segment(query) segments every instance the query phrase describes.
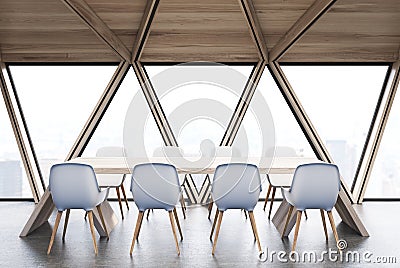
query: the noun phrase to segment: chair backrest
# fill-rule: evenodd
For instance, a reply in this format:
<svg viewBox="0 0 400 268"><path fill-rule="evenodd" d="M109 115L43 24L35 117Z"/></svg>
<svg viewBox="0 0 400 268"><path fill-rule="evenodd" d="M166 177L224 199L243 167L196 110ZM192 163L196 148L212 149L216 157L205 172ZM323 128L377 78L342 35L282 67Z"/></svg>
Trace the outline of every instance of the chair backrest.
<svg viewBox="0 0 400 268"><path fill-rule="evenodd" d="M170 211L174 208L178 201L180 194L180 186L176 169L173 165L160 163L147 163L145 164L140 164L135 166L132 173L131 189L134 199L139 211L143 211L152 208L156 209L158 208Z"/></svg>
<svg viewBox="0 0 400 268"><path fill-rule="evenodd" d="M100 190L98 186L95 173L92 167L86 164L72 163L64 163L58 164L52 166L50 171L49 186L53 201L58 210L73 209L87 209L85 210L93 209L97 202Z"/></svg>
<svg viewBox="0 0 400 268"><path fill-rule="evenodd" d="M290 191L291 197L297 208L302 209L309 209L318 208L330 211L336 203L337 197L340 190L340 174L337 166L333 164L323 163L312 163L298 166L295 171Z"/></svg>
<svg viewBox="0 0 400 268"><path fill-rule="evenodd" d="M230 163L228 164L219 165L216 169L214 174L214 178L212 186L212 197L219 210L234 209L244 209L252 211L257 203L259 198L261 183L259 171L256 165L241 163Z"/></svg>

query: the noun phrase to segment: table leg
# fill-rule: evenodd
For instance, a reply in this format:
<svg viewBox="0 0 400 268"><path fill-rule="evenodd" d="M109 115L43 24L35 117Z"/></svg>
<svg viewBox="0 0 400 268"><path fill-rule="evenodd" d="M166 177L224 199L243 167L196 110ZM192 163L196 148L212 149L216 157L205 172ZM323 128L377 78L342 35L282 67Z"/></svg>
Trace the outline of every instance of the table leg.
<svg viewBox="0 0 400 268"><path fill-rule="evenodd" d="M116 215L110 205L108 201L105 201L100 205L104 220L108 233L110 233L114 227L115 227L118 222L118 219ZM93 210L94 218L94 224L100 236L105 237L107 237L107 233L104 229L101 222L100 217L98 210Z"/></svg>

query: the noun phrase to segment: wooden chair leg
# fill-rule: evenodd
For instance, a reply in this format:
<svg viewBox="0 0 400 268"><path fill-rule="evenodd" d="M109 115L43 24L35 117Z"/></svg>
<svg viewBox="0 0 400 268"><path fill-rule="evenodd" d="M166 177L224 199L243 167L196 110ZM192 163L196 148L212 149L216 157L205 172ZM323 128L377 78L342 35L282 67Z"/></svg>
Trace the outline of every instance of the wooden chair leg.
<svg viewBox="0 0 400 268"><path fill-rule="evenodd" d="M334 235L336 242L337 244L339 240L336 228L334 221L333 214L332 216L332 211L328 211L328 213L327 211L328 217L330 221L330 222Z"/></svg>
<svg viewBox="0 0 400 268"><path fill-rule="evenodd" d="M105 222L102 212L101 207L101 205L99 205L95 208L97 208L101 221L103 227L105 232L106 232L107 236L107 240L109 240L109 235Z"/></svg>
<svg viewBox="0 0 400 268"><path fill-rule="evenodd" d="M213 256L215 251L218 238L221 225L223 214L225 212L221 211L219 213L218 219L218 223L216 228L216 232L213 244L212 254Z"/></svg>
<svg viewBox="0 0 400 268"><path fill-rule="evenodd" d="M178 229L179 233L180 233L181 241L183 240L183 237L181 228L179 220L176 209L175 207L173 211L175 219Z"/></svg>
<svg viewBox="0 0 400 268"><path fill-rule="evenodd" d="M322 220L324 231L326 239L327 242L328 240L328 236L326 224L324 213L324 210L322 209L320 209L320 212Z"/></svg>
<svg viewBox="0 0 400 268"><path fill-rule="evenodd" d="M257 229L255 220L254 216L253 211L249 211L249 216L251 223L253 231L253 235L254 234L258 247L259 251L260 254L262 251L261 246L259 238Z"/></svg>
<svg viewBox="0 0 400 268"><path fill-rule="evenodd" d="M267 193L264 204L263 210L265 211L265 210L268 200L272 187L273 186L269 185Z"/></svg>
<svg viewBox="0 0 400 268"><path fill-rule="evenodd" d="M247 221L248 216L247 215L247 211L246 210L242 210L244 211L245 218Z"/></svg>
<svg viewBox="0 0 400 268"><path fill-rule="evenodd" d="M65 241L65 237L68 223L70 214L70 209L67 209L66 211L66 215L64 225L63 233L62 237L62 241Z"/></svg>
<svg viewBox="0 0 400 268"><path fill-rule="evenodd" d="M87 219L87 211L85 211L85 215L84 218L86 222Z"/></svg>
<svg viewBox="0 0 400 268"><path fill-rule="evenodd" d="M308 220L308 216L306 210L304 210L305 219Z"/></svg>
<svg viewBox="0 0 400 268"><path fill-rule="evenodd" d="M54 241L55 236L57 232L57 231L61 218L63 212L62 211L58 211L57 214L55 223L53 229L51 238L49 244L47 252L47 254L50 254Z"/></svg>
<svg viewBox="0 0 400 268"><path fill-rule="evenodd" d="M297 242L299 229L301 220L302 212L303 211L297 211L297 215L295 231L293 243L292 247L292 251L295 251L296 245Z"/></svg>
<svg viewBox="0 0 400 268"><path fill-rule="evenodd" d="M121 188L124 199L127 207L127 210L129 210L129 205L126 195L125 191L124 186L125 185L121 184Z"/></svg>
<svg viewBox="0 0 400 268"><path fill-rule="evenodd" d="M93 213L92 211L88 211L88 215L90 226L92 236L93 244L95 252L95 256L96 255L98 254L98 250L96 242L94 226L93 217Z"/></svg>
<svg viewBox="0 0 400 268"><path fill-rule="evenodd" d="M285 236L286 230L292 214L293 210L294 207L290 205L286 221L284 227L283 232L281 236L282 239Z"/></svg>
<svg viewBox="0 0 400 268"><path fill-rule="evenodd" d="M116 187L116 189L118 200L121 213L122 219L124 219L124 217L122 205L120 194L119 187Z"/></svg>
<svg viewBox="0 0 400 268"><path fill-rule="evenodd" d="M210 218L213 206L213 201L210 201L209 205L208 206L208 218L210 221Z"/></svg>
<svg viewBox="0 0 400 268"><path fill-rule="evenodd" d="M272 210L274 199L276 191L276 187L273 187L272 195L270 203L270 207L268 217L269 221L270 219L270 218Z"/></svg>
<svg viewBox="0 0 400 268"><path fill-rule="evenodd" d="M212 236L214 232L215 226L218 218L219 212L219 211L217 208L213 223L210 236L210 240L212 240Z"/></svg>
<svg viewBox="0 0 400 268"><path fill-rule="evenodd" d="M183 194L181 194L180 202L181 204L182 211L184 218L185 220L186 218L186 214L185 209L186 211L185 203L183 198Z"/></svg>
<svg viewBox="0 0 400 268"><path fill-rule="evenodd" d="M138 232L136 237L136 241L138 241L139 236L142 224L145 211L144 213L143 211L143 215L140 220Z"/></svg>
<svg viewBox="0 0 400 268"><path fill-rule="evenodd" d="M137 220L135 229L134 234L131 245L130 252L130 254L131 256L134 248L135 242L136 241L138 236L141 223L142 220L144 215L144 212L140 211L139 212Z"/></svg>
<svg viewBox="0 0 400 268"><path fill-rule="evenodd" d="M176 234L175 226L173 217L172 212L173 211L168 211L172 230L175 242L178 255L178 256L180 255L180 251L178 242Z"/></svg>

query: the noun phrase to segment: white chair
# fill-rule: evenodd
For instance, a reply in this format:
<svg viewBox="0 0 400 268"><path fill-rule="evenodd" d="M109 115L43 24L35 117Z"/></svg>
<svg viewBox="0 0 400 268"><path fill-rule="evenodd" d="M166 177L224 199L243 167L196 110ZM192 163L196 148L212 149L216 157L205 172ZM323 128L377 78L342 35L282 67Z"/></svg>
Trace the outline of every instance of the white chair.
<svg viewBox="0 0 400 268"><path fill-rule="evenodd" d="M212 187L212 197L217 207L218 223L216 230L213 246L212 253L214 256L223 214L228 209L242 209L248 212L251 223L253 234L258 246L259 253L262 254L261 244L260 243L253 212L254 208L258 202L261 186L260 174L257 166L251 164L239 163L231 163L218 166L215 171ZM213 225L212 230L213 231L215 225Z"/></svg>
<svg viewBox="0 0 400 268"><path fill-rule="evenodd" d="M211 149L205 152L206 156L209 157L225 157L236 158L241 157L241 154L239 149L235 147L229 146L217 146L219 147L215 147L215 149ZM214 203L212 198L211 196L210 202L208 206L208 219L210 219L211 211L212 213L213 203ZM208 174L209 179L210 183L213 179L213 174ZM247 215L245 211L245 215L247 219ZM215 222L216 217L214 218L214 222Z"/></svg>
<svg viewBox="0 0 400 268"><path fill-rule="evenodd" d="M185 154L181 148L174 146L162 146L164 147L160 147L156 148L152 155L155 157L181 157ZM185 220L186 218L186 205L184 200L183 191L181 191L180 201L181 205L182 212L184 217ZM186 179L187 174L178 174L178 176L181 187L183 187L184 184ZM147 216L148 217L150 211L149 209Z"/></svg>
<svg viewBox="0 0 400 268"><path fill-rule="evenodd" d="M295 171L292 184L289 190L282 189L282 194L285 199L290 205L290 206L282 235L282 238L285 233L294 207L296 207L297 213L296 224L292 251L295 250L299 229L302 212L308 209L320 209L326 240L328 240L328 236L327 231L324 214L324 210L327 212L335 238L337 244L339 240L332 214L332 210L337 200L338 194L340 190L340 176L339 171L336 165L325 163L312 163L298 166Z"/></svg>
<svg viewBox="0 0 400 268"><path fill-rule="evenodd" d="M134 248L135 242L138 238L145 210L156 209L164 209L168 212L178 255L180 254L180 251L176 234L173 213L177 222L182 241L183 238L176 212L175 207L181 194L181 188L176 169L173 165L158 163L139 164L135 166L132 173L131 190L137 207L139 212L130 250L131 255Z"/></svg>
<svg viewBox="0 0 400 268"><path fill-rule="evenodd" d="M98 251L95 236L93 217L93 210L97 208L104 229L108 238L108 234L101 209L100 204L105 201L108 195L109 189L101 191L97 183L96 176L92 167L86 164L72 163L64 163L51 166L49 181L49 189L54 203L57 209L57 216L48 248L47 254L50 254L54 240L61 218L63 211L67 210L62 238L64 242L70 213L70 209L84 209L88 214L95 253L97 255Z"/></svg>
<svg viewBox="0 0 400 268"><path fill-rule="evenodd" d="M124 219L120 190L121 189L126 206L129 211L129 206L124 187L124 183L126 175L114 174L98 174L97 177L98 183L100 188L115 188L117 195L120 209L121 213L122 219ZM96 157L123 157L125 156L123 147L113 146L109 146L105 147L99 148L96 154Z"/></svg>

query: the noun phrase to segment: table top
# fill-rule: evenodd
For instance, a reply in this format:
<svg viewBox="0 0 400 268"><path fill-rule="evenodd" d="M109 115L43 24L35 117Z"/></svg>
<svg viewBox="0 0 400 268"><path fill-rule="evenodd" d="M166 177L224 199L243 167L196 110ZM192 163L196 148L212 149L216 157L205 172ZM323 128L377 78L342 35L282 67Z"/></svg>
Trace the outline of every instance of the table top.
<svg viewBox="0 0 400 268"><path fill-rule="evenodd" d="M97 174L131 174L133 167L138 164L147 163L169 163L174 165L177 169L178 173L185 174L213 174L217 166L226 163L248 163L258 165L261 174L292 174L298 165L310 163L321 162L321 161L315 158L307 157L285 157L265 158L255 157L237 158L225 157L205 158L199 159L195 157L150 157L144 158L106 157L79 157L66 162L73 163L82 163L91 165Z"/></svg>

